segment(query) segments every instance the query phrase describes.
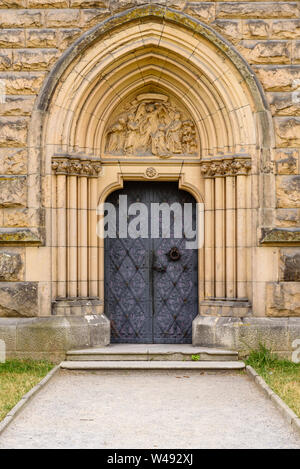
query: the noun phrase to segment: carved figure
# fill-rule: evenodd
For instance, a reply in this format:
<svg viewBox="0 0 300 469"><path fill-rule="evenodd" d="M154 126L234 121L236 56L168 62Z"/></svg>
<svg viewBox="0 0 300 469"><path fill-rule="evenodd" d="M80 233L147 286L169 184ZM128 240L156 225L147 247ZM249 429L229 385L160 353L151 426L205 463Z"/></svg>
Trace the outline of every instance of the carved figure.
<svg viewBox="0 0 300 469"><path fill-rule="evenodd" d="M186 119L185 113L178 110L176 106L170 102L167 96L162 95L155 93L147 93L139 96L132 101L124 106L123 111L119 116L117 122L110 127L106 134L106 142L105 151L109 154L152 155L163 157L171 157L172 155L189 154L197 154L197 140L195 126L191 119Z"/></svg>

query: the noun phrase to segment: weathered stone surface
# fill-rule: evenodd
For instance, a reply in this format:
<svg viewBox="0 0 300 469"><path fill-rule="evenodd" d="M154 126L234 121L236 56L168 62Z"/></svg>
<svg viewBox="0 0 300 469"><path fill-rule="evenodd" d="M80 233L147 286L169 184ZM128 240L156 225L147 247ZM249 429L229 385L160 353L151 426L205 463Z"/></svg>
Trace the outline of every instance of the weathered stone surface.
<svg viewBox="0 0 300 469"><path fill-rule="evenodd" d="M300 20L298 19L296 20L275 20L272 25L272 36L284 39L294 39L298 37L300 37Z"/></svg>
<svg viewBox="0 0 300 469"><path fill-rule="evenodd" d="M229 39L231 42L236 43L241 39L242 35L242 26L240 21L234 20L216 20L210 25L219 32L225 37Z"/></svg>
<svg viewBox="0 0 300 469"><path fill-rule="evenodd" d="M110 0L70 0L70 7L85 8L101 8L105 9L109 7Z"/></svg>
<svg viewBox="0 0 300 469"><path fill-rule="evenodd" d="M43 14L41 11L33 10L0 10L0 23L3 28L14 28L18 27L22 28L31 27L41 27L43 23Z"/></svg>
<svg viewBox="0 0 300 469"><path fill-rule="evenodd" d="M18 117L12 117L8 118L0 118L0 146L5 147L11 146L16 147L21 147L26 145L27 135L27 122L26 118Z"/></svg>
<svg viewBox="0 0 300 469"><path fill-rule="evenodd" d="M80 11L76 9L53 10L48 9L45 14L45 22L47 27L73 27L79 23L80 15Z"/></svg>
<svg viewBox="0 0 300 469"><path fill-rule="evenodd" d="M260 243L272 246L283 245L296 245L296 246L300 245L300 228L296 227L294 228L284 228L262 229L262 232L261 236Z"/></svg>
<svg viewBox="0 0 300 469"><path fill-rule="evenodd" d="M276 187L277 203L278 207L285 208L300 208L300 176L277 176L276 181Z"/></svg>
<svg viewBox="0 0 300 469"><path fill-rule="evenodd" d="M239 50L249 63L256 64L263 63L267 63L271 64L278 63L282 64L289 63L291 59L291 43L284 41L273 41L243 41L239 44L238 48Z"/></svg>
<svg viewBox="0 0 300 469"><path fill-rule="evenodd" d="M215 7L214 3L210 2L202 2L197 4L189 3L187 6L185 10L186 13L202 21L206 22L210 22L214 20L215 18Z"/></svg>
<svg viewBox="0 0 300 469"><path fill-rule="evenodd" d="M10 50L1 49L0 52L0 71L8 70L11 69L12 65L12 51Z"/></svg>
<svg viewBox="0 0 300 469"><path fill-rule="evenodd" d="M23 49L21 50L15 50L13 53L13 66L15 70L25 71L28 70L49 70L58 58L58 53L57 49Z"/></svg>
<svg viewBox="0 0 300 469"><path fill-rule="evenodd" d="M86 29L91 27L102 21L110 16L110 11L106 9L88 9L84 10L81 10L81 23L82 27Z"/></svg>
<svg viewBox="0 0 300 469"><path fill-rule="evenodd" d="M0 115L7 116L14 116L21 115L25 116L31 114L34 104L35 97L29 96L23 96L19 95L13 96L8 94L5 98L5 102L3 103L0 102Z"/></svg>
<svg viewBox="0 0 300 469"><path fill-rule="evenodd" d="M32 73L28 72L20 72L16 73L0 73L0 79L3 81L5 88L7 94L23 94L37 94L39 91L45 77L45 72L36 72Z"/></svg>
<svg viewBox="0 0 300 469"><path fill-rule="evenodd" d="M23 263L21 255L19 253L0 250L0 282L7 281L17 281L22 280L22 271Z"/></svg>
<svg viewBox="0 0 300 469"><path fill-rule="evenodd" d="M0 8L26 8L26 0L0 0Z"/></svg>
<svg viewBox="0 0 300 469"><path fill-rule="evenodd" d="M26 43L27 47L44 47L55 48L57 44L57 31L54 29L29 29L31 30L26 30Z"/></svg>
<svg viewBox="0 0 300 469"><path fill-rule="evenodd" d="M61 50L63 50L67 48L82 34L82 30L78 28L74 28L70 29L60 29L58 33L58 45Z"/></svg>
<svg viewBox="0 0 300 469"><path fill-rule="evenodd" d="M277 174L283 174L281 175L288 174L297 174L299 170L299 164L300 152L296 150L292 150L288 149L290 150L283 150L277 151L275 155L276 165L276 170Z"/></svg>
<svg viewBox="0 0 300 469"><path fill-rule="evenodd" d="M30 229L26 228L0 228L0 243L7 245L7 244L14 245L19 245L19 244L23 245L24 243L32 245L40 245L42 241L41 240L41 234L39 230L35 228Z"/></svg>
<svg viewBox="0 0 300 469"><path fill-rule="evenodd" d="M300 176L277 176L276 181L276 187L277 203L278 207L287 208L300 208Z"/></svg>
<svg viewBox="0 0 300 469"><path fill-rule="evenodd" d="M297 90L299 86L298 81L300 78L300 66L295 65L293 66L279 66L281 67L269 66L253 67L259 79L262 83L263 87L268 91L293 91Z"/></svg>
<svg viewBox="0 0 300 469"><path fill-rule="evenodd" d="M267 97L272 111L272 115L287 116L300 116L300 90L298 91L290 92L272 93L268 93Z"/></svg>
<svg viewBox="0 0 300 469"><path fill-rule="evenodd" d="M31 8L67 8L68 6L68 0L28 0L28 7Z"/></svg>
<svg viewBox="0 0 300 469"><path fill-rule="evenodd" d="M299 18L299 6L298 2L259 2L253 1L251 2L219 2L217 5L217 16L221 17L232 18L236 17L237 18Z"/></svg>
<svg viewBox="0 0 300 469"><path fill-rule="evenodd" d="M293 63L300 63L300 41L295 41L292 46L292 53Z"/></svg>
<svg viewBox="0 0 300 469"><path fill-rule="evenodd" d="M25 45L25 31L20 29L1 29L0 32L0 47L9 47L7 48L16 47L24 47Z"/></svg>
<svg viewBox="0 0 300 469"><path fill-rule="evenodd" d="M275 214L276 218L276 226L281 227L293 227L300 226L300 209L277 209Z"/></svg>
<svg viewBox="0 0 300 469"><path fill-rule="evenodd" d="M21 176L17 177L11 176L0 176L0 207L9 207L26 206L26 195L27 191L26 182L26 177Z"/></svg>
<svg viewBox="0 0 300 469"><path fill-rule="evenodd" d="M280 253L280 280L287 282L300 282L300 249L283 249Z"/></svg>
<svg viewBox="0 0 300 469"><path fill-rule="evenodd" d="M27 170L27 150L23 149L0 148L0 174L26 174Z"/></svg>
<svg viewBox="0 0 300 469"><path fill-rule="evenodd" d="M125 10L144 3L143 0L110 0L109 5L111 12L114 14Z"/></svg>
<svg viewBox="0 0 300 469"><path fill-rule="evenodd" d="M246 38L253 39L251 38L258 39L267 39L269 36L271 27L270 22L262 20L249 20L244 23L243 28L243 37Z"/></svg>
<svg viewBox="0 0 300 469"><path fill-rule="evenodd" d="M252 349L256 349L262 344L274 351L287 351L291 349L289 331L290 333L289 319L276 317L274 318L266 318L250 317L239 319L240 318L210 317L205 317L197 316L193 323L193 345L210 346L221 348L222 347L247 353Z"/></svg>
<svg viewBox="0 0 300 469"><path fill-rule="evenodd" d="M25 208L27 209L6 209L3 214L3 227L10 227L14 228L21 227L36 227L40 225L41 216L39 210L31 209Z"/></svg>
<svg viewBox="0 0 300 469"><path fill-rule="evenodd" d="M300 118L292 118L288 117L284 118L285 117L279 118L279 117L275 119L275 123L276 139L278 146L284 147L288 147L288 146L292 147L300 145Z"/></svg>
<svg viewBox="0 0 300 469"><path fill-rule="evenodd" d="M0 8L25 8L26 6L26 0L0 0Z"/></svg>
<svg viewBox="0 0 300 469"><path fill-rule="evenodd" d="M37 283L28 282L12 283L0 282L0 317L33 317L38 315L38 287Z"/></svg>
<svg viewBox="0 0 300 469"><path fill-rule="evenodd" d="M298 282L281 282L279 283L272 283L267 285L267 301L266 312L267 316L281 317L285 317L289 316L291 317L300 316L300 291Z"/></svg>

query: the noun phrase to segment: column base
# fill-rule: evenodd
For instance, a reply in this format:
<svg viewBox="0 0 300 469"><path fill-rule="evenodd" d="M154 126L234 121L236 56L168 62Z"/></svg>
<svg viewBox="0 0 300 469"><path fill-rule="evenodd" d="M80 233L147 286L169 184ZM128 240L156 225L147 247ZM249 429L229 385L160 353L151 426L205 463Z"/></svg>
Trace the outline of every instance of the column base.
<svg viewBox="0 0 300 469"><path fill-rule="evenodd" d="M56 316L72 316L97 315L101 315L103 310L103 302L97 298L59 298L52 302L52 314Z"/></svg>
<svg viewBox="0 0 300 469"><path fill-rule="evenodd" d="M234 299L229 300L225 299L211 299L209 300L203 300L200 304L199 313L201 316L234 317L246 317L252 315L252 309L251 304L248 300Z"/></svg>
<svg viewBox="0 0 300 469"><path fill-rule="evenodd" d="M296 340L300 338L300 318L276 318L254 317L245 317L241 318L233 317L225 317L215 316L205 317L198 315L193 322L193 345L198 346L212 347L230 349L239 351L242 356L248 355L251 350L257 350L262 343L269 349L281 356L291 359L293 351L297 348Z"/></svg>

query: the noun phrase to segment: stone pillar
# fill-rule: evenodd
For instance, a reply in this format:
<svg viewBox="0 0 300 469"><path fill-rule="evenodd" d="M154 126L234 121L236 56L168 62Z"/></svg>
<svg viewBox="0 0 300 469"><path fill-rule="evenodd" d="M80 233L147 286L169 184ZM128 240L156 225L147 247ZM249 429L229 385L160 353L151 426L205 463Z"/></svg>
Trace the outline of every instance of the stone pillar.
<svg viewBox="0 0 300 469"><path fill-rule="evenodd" d="M53 226L57 228L53 233L53 241L57 246L53 245L53 251L55 258L53 265L53 313L59 315L70 315L101 314L101 303L98 296L98 252L96 228L97 218L96 210L98 201L97 178L101 168L100 162L92 158L87 159L80 156L55 156L52 161L53 177L53 191L55 195L52 202L53 212Z"/></svg>
<svg viewBox="0 0 300 469"><path fill-rule="evenodd" d="M205 180L205 274L205 299L200 302L200 315L225 316L236 316L241 317L249 314L251 306L248 300L247 286L249 255L248 248L250 244L249 235L251 228L251 220L247 212L249 185L250 184L248 174L251 164L250 157L213 158L201 161L201 171Z"/></svg>
<svg viewBox="0 0 300 469"><path fill-rule="evenodd" d="M97 180L96 178L90 178L89 181L89 247L89 251L88 255L89 263L89 297L98 297L98 249L97 226L97 205L98 201Z"/></svg>
<svg viewBox="0 0 300 469"><path fill-rule="evenodd" d="M236 215L235 211L236 199L236 181L234 176L227 176L226 179L226 298L236 298Z"/></svg>
<svg viewBox="0 0 300 469"><path fill-rule="evenodd" d="M217 177L215 180L215 248L215 294L216 298L224 298L225 296L225 226L225 179L222 177Z"/></svg>
<svg viewBox="0 0 300 469"><path fill-rule="evenodd" d="M77 297L78 288L77 285L77 175L71 175L68 179L68 289L67 291L68 297Z"/></svg>
<svg viewBox="0 0 300 469"><path fill-rule="evenodd" d="M206 178L205 181L205 242L204 253L205 257L204 262L204 267L205 297L208 298L215 297L214 271L215 273L214 264L215 260L214 251L214 191L215 191L213 178Z"/></svg>
<svg viewBox="0 0 300 469"><path fill-rule="evenodd" d="M57 296L60 298L65 298L67 291L66 287L67 273L67 239L66 232L67 234L66 217L66 175L62 174L58 174L57 179L57 198L56 196L57 204Z"/></svg>
<svg viewBox="0 0 300 469"><path fill-rule="evenodd" d="M78 281L79 297L88 297L88 219L87 212L88 208L87 177L79 177L78 204L78 270Z"/></svg>
<svg viewBox="0 0 300 469"><path fill-rule="evenodd" d="M247 299L247 255L246 242L247 238L246 211L246 175L238 175L237 178L237 297L241 299Z"/></svg>

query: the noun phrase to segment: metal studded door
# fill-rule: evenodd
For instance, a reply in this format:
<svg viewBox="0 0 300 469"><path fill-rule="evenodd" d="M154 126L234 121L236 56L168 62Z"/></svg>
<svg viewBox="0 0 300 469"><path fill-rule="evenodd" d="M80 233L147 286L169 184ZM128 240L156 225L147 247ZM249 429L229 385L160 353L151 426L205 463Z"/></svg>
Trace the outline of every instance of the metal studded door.
<svg viewBox="0 0 300 469"><path fill-rule="evenodd" d="M111 322L111 343L192 343L192 322L198 312L198 253L196 249L186 249L186 241L183 228L181 237L174 227L174 218L171 214L168 232L164 232L165 226L162 222L163 211L159 211L159 230L153 234L153 204L177 204L183 208L185 203L191 204L193 211L192 219L195 226L196 206L194 198L186 192L178 190L177 183L155 183L127 182L122 191L117 191L110 195L107 201L115 206L117 224L116 237L106 238L105 247L105 311ZM120 234L119 213L119 204L121 195L127 195L127 208L136 203L143 203L147 208L148 236L134 238ZM127 216L128 225L135 216Z"/></svg>

